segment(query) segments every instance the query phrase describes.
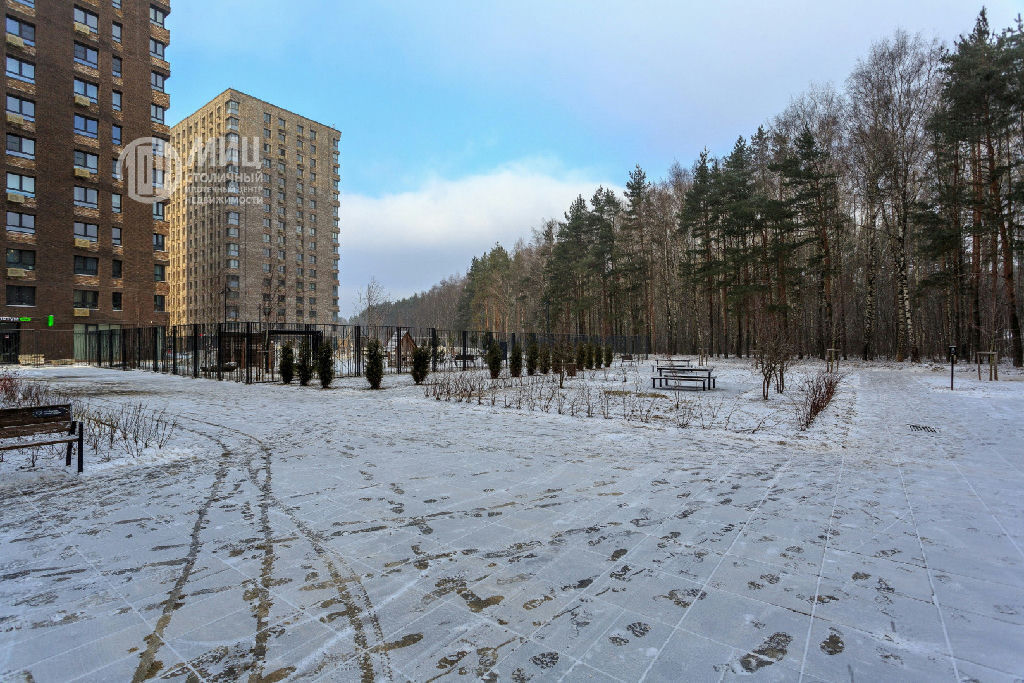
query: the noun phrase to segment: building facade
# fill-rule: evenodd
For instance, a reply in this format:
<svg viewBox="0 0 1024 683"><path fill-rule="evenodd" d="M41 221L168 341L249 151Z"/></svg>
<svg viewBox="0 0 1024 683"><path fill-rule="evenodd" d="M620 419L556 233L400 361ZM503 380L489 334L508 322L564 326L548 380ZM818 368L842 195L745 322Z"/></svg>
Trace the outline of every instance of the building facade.
<svg viewBox="0 0 1024 683"><path fill-rule="evenodd" d="M330 323L338 320L339 255L339 131L230 88L173 127L170 140L183 166L182 184L170 197L168 211L171 226L170 309L172 324L248 321L272 323Z"/></svg>
<svg viewBox="0 0 1024 683"><path fill-rule="evenodd" d="M0 348L0 362L26 355L42 356L48 361L82 356L83 348L75 349L75 331L118 328L122 325L165 325L168 321L168 232L164 203L136 202L127 196L118 158L126 145L139 138L170 139L170 131L163 118L170 101L164 87L171 73L165 52L171 40L165 24L171 5L165 0L5 0L6 38L4 42L6 115L2 120L6 144L4 160L6 177L4 249L6 257Z"/></svg>

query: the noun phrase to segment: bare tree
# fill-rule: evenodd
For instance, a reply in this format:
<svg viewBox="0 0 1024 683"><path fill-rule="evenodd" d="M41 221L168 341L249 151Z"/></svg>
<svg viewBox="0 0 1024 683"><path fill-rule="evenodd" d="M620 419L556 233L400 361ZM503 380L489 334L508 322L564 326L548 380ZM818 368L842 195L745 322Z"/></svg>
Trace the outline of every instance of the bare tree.
<svg viewBox="0 0 1024 683"><path fill-rule="evenodd" d="M369 326L381 326L384 321L385 310L390 301L390 295L381 283L372 276L365 287L357 293L355 317L361 324Z"/></svg>

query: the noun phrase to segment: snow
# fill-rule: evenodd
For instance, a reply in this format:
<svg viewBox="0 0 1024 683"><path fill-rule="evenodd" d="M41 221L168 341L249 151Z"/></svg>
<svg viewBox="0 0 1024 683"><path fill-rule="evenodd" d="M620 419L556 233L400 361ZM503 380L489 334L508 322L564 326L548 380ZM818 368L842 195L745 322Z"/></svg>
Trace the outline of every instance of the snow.
<svg viewBox="0 0 1024 683"><path fill-rule="evenodd" d="M797 363L784 396L760 397L760 378L748 360L714 360L719 389L678 396L706 411L709 419L682 429L675 425L676 397L658 399L648 421L503 408L506 392L495 395L495 405L433 400L406 376L385 376L385 391L370 392L359 378L337 380L333 388L241 384L78 367L33 369L23 374L60 385L100 406L139 401L177 415L179 429L167 445L138 457L87 452L84 476L65 470L62 459L42 459L33 471L24 456L12 452L0 466L0 679L75 680L288 678L298 680L427 679L440 675L529 679L679 680L753 675L796 679L1012 679L1024 673L1024 425L1024 375L1006 368L999 383L979 382L973 366L960 366L952 393L947 366L843 363L846 376L833 403L806 432L795 427L799 384L822 364ZM594 391L650 392L649 367L593 372L568 384Z"/></svg>

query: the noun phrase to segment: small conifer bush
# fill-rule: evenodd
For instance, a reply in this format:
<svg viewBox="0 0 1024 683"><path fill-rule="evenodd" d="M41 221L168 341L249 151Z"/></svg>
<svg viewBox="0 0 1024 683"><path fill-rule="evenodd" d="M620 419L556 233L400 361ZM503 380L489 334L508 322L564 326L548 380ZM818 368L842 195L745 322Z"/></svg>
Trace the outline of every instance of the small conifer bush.
<svg viewBox="0 0 1024 683"><path fill-rule="evenodd" d="M604 359L604 367L611 367L613 360L613 350L611 345L605 346L603 351Z"/></svg>
<svg viewBox="0 0 1024 683"><path fill-rule="evenodd" d="M486 353L485 358L491 378L496 380L499 376L501 371L502 357L500 347L496 341L492 341Z"/></svg>
<svg viewBox="0 0 1024 683"><path fill-rule="evenodd" d="M279 371L282 382L289 385L293 379L295 371L295 367L294 350L289 342L282 348L281 357L279 365Z"/></svg>
<svg viewBox="0 0 1024 683"><path fill-rule="evenodd" d="M411 374L415 384L420 385L426 378L430 369L430 350L424 345L414 349L412 356L412 369Z"/></svg>
<svg viewBox="0 0 1024 683"><path fill-rule="evenodd" d="M526 369L528 377L537 374L540 354L539 348L536 342L530 342L527 347L526 354Z"/></svg>
<svg viewBox="0 0 1024 683"><path fill-rule="evenodd" d="M366 349L365 368L364 373L371 389L380 389L383 377L384 367L384 358L382 346L379 340L375 339L370 339L367 344Z"/></svg>
<svg viewBox="0 0 1024 683"><path fill-rule="evenodd" d="M512 377L521 378L523 366L523 358L522 349L518 343L517 343L512 346L510 359L509 360L509 370Z"/></svg>
<svg viewBox="0 0 1024 683"><path fill-rule="evenodd" d="M552 352L550 344L544 344L540 350L539 369L541 373L546 375L551 371L552 361Z"/></svg>
<svg viewBox="0 0 1024 683"><path fill-rule="evenodd" d="M310 348L307 342L304 340L300 346L296 366L296 372L301 386L307 386L312 378L313 372L313 368Z"/></svg>
<svg viewBox="0 0 1024 683"><path fill-rule="evenodd" d="M335 376L333 350L330 344L322 343L317 351L316 358L317 372L322 389L327 389L331 384Z"/></svg>
<svg viewBox="0 0 1024 683"><path fill-rule="evenodd" d="M586 366L586 361L587 353L585 344L577 344L575 352L575 362L577 370L583 370Z"/></svg>

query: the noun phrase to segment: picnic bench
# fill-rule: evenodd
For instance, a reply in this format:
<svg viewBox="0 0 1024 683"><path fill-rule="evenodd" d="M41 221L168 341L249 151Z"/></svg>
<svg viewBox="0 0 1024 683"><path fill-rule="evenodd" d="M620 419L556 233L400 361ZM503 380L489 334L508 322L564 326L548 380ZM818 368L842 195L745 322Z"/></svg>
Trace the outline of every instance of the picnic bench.
<svg viewBox="0 0 1024 683"><path fill-rule="evenodd" d="M659 366L655 368L658 375L652 376L652 388L669 390L696 389L699 383L701 390L715 389L717 377L713 373L714 367L681 367Z"/></svg>
<svg viewBox="0 0 1024 683"><path fill-rule="evenodd" d="M66 466L70 466L73 450L77 442L77 470L80 474L84 469L83 424L73 419L71 404L52 405L18 408L0 409L0 441L40 435L63 435L40 441L24 442L0 446L0 452L5 451L52 445L67 444L66 459Z"/></svg>
<svg viewBox="0 0 1024 683"><path fill-rule="evenodd" d="M620 359L620 366L625 366L626 364L635 365L637 362L632 354L621 354Z"/></svg>

